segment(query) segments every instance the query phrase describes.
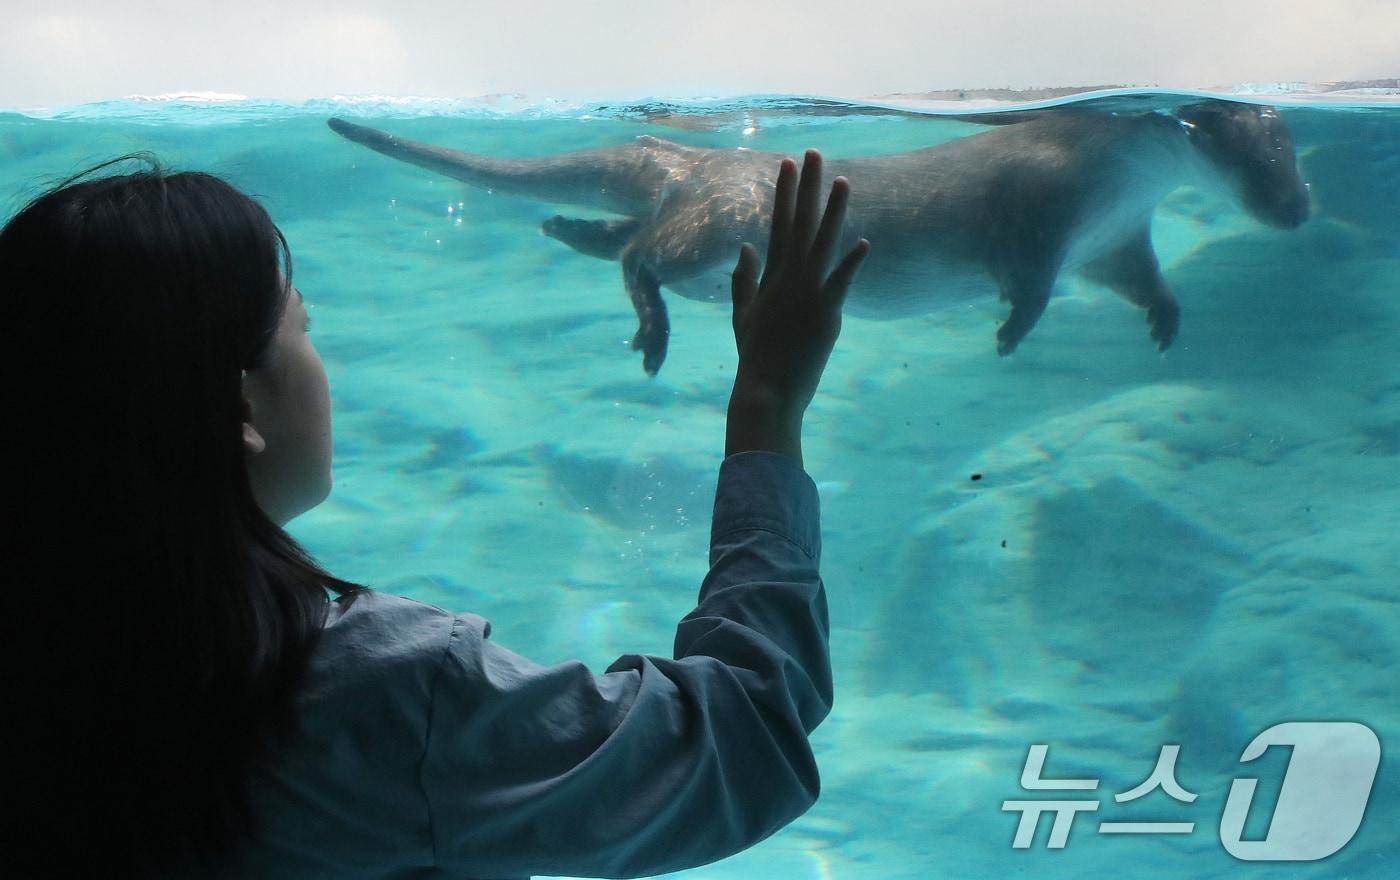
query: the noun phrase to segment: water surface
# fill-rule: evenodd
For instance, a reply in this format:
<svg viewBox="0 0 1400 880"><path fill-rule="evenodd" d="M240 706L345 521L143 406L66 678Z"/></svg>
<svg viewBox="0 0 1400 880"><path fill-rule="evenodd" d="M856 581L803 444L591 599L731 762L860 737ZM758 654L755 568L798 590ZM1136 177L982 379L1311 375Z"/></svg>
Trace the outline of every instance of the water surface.
<svg viewBox="0 0 1400 880"><path fill-rule="evenodd" d="M1042 321L1011 358L997 358L992 336L1006 309L993 298L896 322L849 320L806 424L806 465L821 489L838 703L815 738L823 773L822 800L806 817L752 851L686 875L699 878L1186 877L1390 878L1400 854L1400 769L1386 756L1360 834L1333 859L1297 866L1241 863L1223 852L1216 829L1231 778L1261 778L1253 830L1261 838L1287 755L1239 764L1249 739L1277 721L1354 720L1370 726L1386 746L1400 741L1393 681L1400 654L1400 107L1283 103L1313 200L1313 217L1295 232L1265 229L1216 193L1181 188L1157 208L1153 243L1184 312L1178 342L1163 356L1148 341L1142 314L1104 289L1064 276ZM599 671L622 652L665 653L704 573L710 506L735 360L727 307L667 296L673 327L666 367L650 380L627 345L636 326L617 265L585 257L537 233L539 222L564 207L476 189L376 155L334 136L324 119L335 114L421 140L497 156L533 156L618 144L643 133L697 145L852 156L918 149L983 130L954 116L784 97L705 103L654 102L622 107L496 102L115 102L50 112L0 113L0 212L7 216L46 183L123 152L151 150L173 167L214 171L262 198L288 237L334 392L335 492L291 528L338 575L493 621L497 640L543 663L578 657ZM1065 850L1012 850L1017 818L1001 802L1032 796L1017 784L1033 743L1050 745L1046 776L1100 778L1098 813L1077 819ZM1158 791L1137 802L1113 801L1148 777L1164 744L1180 744L1177 780L1199 798L1186 805ZM1154 92L1062 100L1108 112L1164 111L1195 98ZM1195 821L1192 835L1100 835L1097 821Z"/></svg>

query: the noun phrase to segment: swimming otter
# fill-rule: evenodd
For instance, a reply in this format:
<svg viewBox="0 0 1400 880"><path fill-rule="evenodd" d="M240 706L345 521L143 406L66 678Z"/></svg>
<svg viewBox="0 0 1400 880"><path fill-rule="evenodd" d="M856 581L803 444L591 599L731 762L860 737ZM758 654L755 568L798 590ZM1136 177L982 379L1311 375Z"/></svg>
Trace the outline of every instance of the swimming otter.
<svg viewBox="0 0 1400 880"><path fill-rule="evenodd" d="M1145 309L1151 337L1165 351L1178 332L1179 306L1161 276L1150 239L1151 215L1159 200L1184 183L1226 191L1257 220L1278 228L1295 228L1308 217L1309 204L1286 123L1273 107L1208 99L1168 112L1114 114L1071 108L1025 114L1028 119L925 149L900 154L831 160L827 173L849 178L852 189L841 249L865 237L872 249L845 302L848 315L887 319L925 312L949 302L999 291L1011 311L996 333L998 354L1010 354L1039 320L1059 272L1074 269ZM496 159L410 141L339 119L328 125L340 135L387 155L475 185L617 213L621 219L595 220L552 217L542 230L584 254L622 262L624 281L640 322L631 347L642 350L644 370L654 376L665 358L669 328L661 286L692 299L727 300L730 270L742 241L765 249L779 154L740 149L698 149L643 135L621 146L536 159Z"/></svg>

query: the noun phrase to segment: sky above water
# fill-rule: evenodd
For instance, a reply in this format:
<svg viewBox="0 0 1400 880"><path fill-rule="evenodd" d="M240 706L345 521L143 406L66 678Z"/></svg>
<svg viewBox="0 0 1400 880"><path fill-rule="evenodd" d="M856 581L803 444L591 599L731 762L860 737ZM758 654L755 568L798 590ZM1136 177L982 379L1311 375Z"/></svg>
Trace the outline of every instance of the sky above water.
<svg viewBox="0 0 1400 880"><path fill-rule="evenodd" d="M1180 0L1168 4L1153 0L897 0L853 4L850 0L515 0L509 3L433 0L200 3L145 0L116 4L103 0L5 0L0 6L0 108L27 109L138 95L207 92L290 99L358 94L458 97L500 94L601 99L787 93L854 97L938 89L1113 84L1191 88L1246 82L1312 82L1400 76L1400 4L1392 0Z"/></svg>

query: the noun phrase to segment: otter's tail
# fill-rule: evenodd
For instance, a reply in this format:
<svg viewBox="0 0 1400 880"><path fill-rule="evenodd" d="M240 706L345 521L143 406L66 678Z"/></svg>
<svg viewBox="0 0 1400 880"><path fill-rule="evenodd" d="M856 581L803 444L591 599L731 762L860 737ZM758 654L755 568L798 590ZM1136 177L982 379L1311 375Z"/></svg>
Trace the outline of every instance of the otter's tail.
<svg viewBox="0 0 1400 880"><path fill-rule="evenodd" d="M501 190L550 202L573 204L624 213L630 208L631 194L623 175L617 173L615 151L599 150L571 153L548 158L509 160L458 151L397 137L385 132L332 117L328 122L330 128L347 139L385 155L479 187Z"/></svg>

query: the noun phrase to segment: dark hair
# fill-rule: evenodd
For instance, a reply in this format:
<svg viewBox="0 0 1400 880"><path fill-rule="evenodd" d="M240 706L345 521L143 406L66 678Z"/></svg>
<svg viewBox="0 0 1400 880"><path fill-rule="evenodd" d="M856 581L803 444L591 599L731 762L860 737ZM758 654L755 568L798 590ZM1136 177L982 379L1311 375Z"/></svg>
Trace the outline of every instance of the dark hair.
<svg viewBox="0 0 1400 880"><path fill-rule="evenodd" d="M9 863L47 865L23 876L64 876L70 868L101 877L168 876L182 866L217 872L253 827L246 778L258 750L295 732L293 701L330 604L325 589L349 595L365 588L333 577L258 507L249 483L241 437L241 372L261 366L290 294L290 256L284 237L261 206L220 178L205 173L169 173L150 157L138 154L98 165L30 202L0 230L4 411L12 448L7 502L21 523L8 529L7 649L8 735L15 737L6 801L27 811L4 855ZM56 849L34 850L57 829L68 843ZM131 173L111 174L114 164L135 160L148 166Z"/></svg>

